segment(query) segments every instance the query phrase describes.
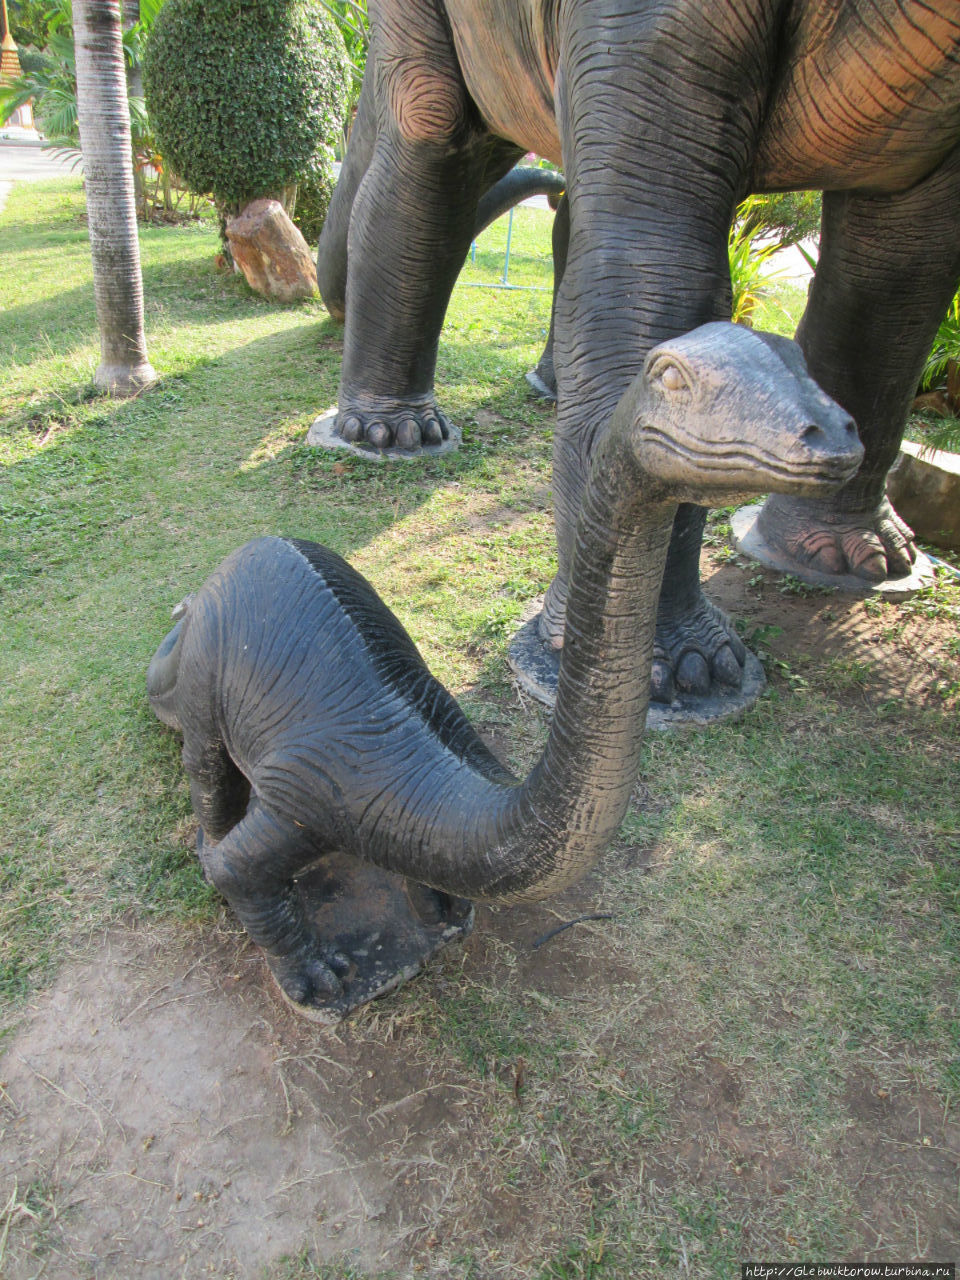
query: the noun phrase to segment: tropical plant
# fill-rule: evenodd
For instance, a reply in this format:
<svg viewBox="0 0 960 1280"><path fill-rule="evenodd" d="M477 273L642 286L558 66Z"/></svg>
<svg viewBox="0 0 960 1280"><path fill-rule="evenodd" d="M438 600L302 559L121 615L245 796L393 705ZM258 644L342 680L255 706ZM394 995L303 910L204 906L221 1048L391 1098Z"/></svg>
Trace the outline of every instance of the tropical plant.
<svg viewBox="0 0 960 1280"><path fill-rule="evenodd" d="M940 387L946 387L948 407L956 414L960 409L960 292L954 296L938 329L936 338L923 370L921 385L924 390L934 390Z"/></svg>
<svg viewBox="0 0 960 1280"><path fill-rule="evenodd" d="M254 7L239 0L167 0L146 45L143 70L146 99L163 156L194 191L213 193L223 223L252 199L265 195L282 195L324 157L343 126L350 72L343 39L323 4L304 0L263 0Z"/></svg>
<svg viewBox="0 0 960 1280"><path fill-rule="evenodd" d="M21 75L14 80L0 87L0 120L6 119L26 103L32 102L36 123L52 146L78 147L76 91L76 73L70 0L55 0L54 5L45 11L42 48L27 48L20 51Z"/></svg>
<svg viewBox="0 0 960 1280"><path fill-rule="evenodd" d="M816 236L819 232L821 213L821 195L814 190L751 195L738 206L734 224L748 236L761 238L764 242L773 244L775 250L780 250Z"/></svg>
<svg viewBox="0 0 960 1280"><path fill-rule="evenodd" d="M817 262L800 242L816 235L819 229L820 197L817 192L788 192L769 195L751 195L738 206L730 233L728 245L732 294L732 320L749 326L755 309L778 273L768 270L768 262L773 255L788 247L796 246L812 269Z"/></svg>
<svg viewBox="0 0 960 1280"><path fill-rule="evenodd" d="M752 328L752 316L762 297L769 291L770 283L777 273L765 270L769 259L778 250L775 243L759 244L756 233L750 234L743 226L735 224L730 233L728 248L732 294L732 321Z"/></svg>
<svg viewBox="0 0 960 1280"><path fill-rule="evenodd" d="M352 79L351 106L355 102L362 79L369 42L369 22L367 8L367 0L319 0L335 20L343 37L349 60Z"/></svg>
<svg viewBox="0 0 960 1280"><path fill-rule="evenodd" d="M47 19L50 8L50 0L8 0L8 15L11 34L21 50L26 46L41 47L45 44L47 31Z"/></svg>
<svg viewBox="0 0 960 1280"><path fill-rule="evenodd" d="M55 0L52 9L48 4L33 21L43 47L20 50L22 75L8 85L0 86L0 119L4 119L25 103L32 102L36 121L46 139L45 147L60 156L83 162L77 123L77 90L73 20L70 0ZM129 85L128 99L138 217L149 221L160 203L169 211L182 195L161 161L142 94L134 91L139 83L139 70L145 41L165 0L140 0L140 4L125 3L122 40Z"/></svg>
<svg viewBox="0 0 960 1280"><path fill-rule="evenodd" d="M926 431L925 444L929 448L960 452L960 292L953 297L939 328L935 341L924 367L920 385L922 406L944 416L943 421L932 426Z"/></svg>

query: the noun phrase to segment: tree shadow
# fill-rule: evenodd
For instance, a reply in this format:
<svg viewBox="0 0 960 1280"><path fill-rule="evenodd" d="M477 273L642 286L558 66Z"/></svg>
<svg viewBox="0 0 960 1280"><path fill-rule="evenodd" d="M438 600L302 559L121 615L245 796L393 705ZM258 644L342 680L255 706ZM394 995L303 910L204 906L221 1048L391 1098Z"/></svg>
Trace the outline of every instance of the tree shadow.
<svg viewBox="0 0 960 1280"><path fill-rule="evenodd" d="M220 516L233 545L264 532L290 533L327 542L348 556L429 500L438 486L465 481L485 469L514 466L528 453L531 429L542 439L552 423L550 411L529 402L519 382L513 400L536 425L485 410L482 392L469 405L463 445L450 456L394 462L367 461L345 451L312 449L304 441L311 418L336 401L339 376L340 327L326 317L261 337L214 355L201 354L189 367L128 402L92 396L89 384L77 386L74 397L51 395L24 408L20 424L41 437L43 448L0 469L7 532L0 539L0 590L13 588L64 563L64 545L83 546L91 562L110 561L114 544L128 558L132 546L142 539L148 559L163 559L156 530L165 524L171 541L189 550L188 561L212 569L225 544L216 527ZM455 365L457 345L469 346L473 360L504 360L502 347L465 341L447 348ZM304 366L316 372L305 395ZM251 488L263 496L259 508L250 499ZM244 514L253 520L236 535Z"/></svg>
<svg viewBox="0 0 960 1280"><path fill-rule="evenodd" d="M199 319L200 313L212 324L240 319L263 311L289 309L260 297L249 290L242 278L219 271L212 255L205 253L196 259L162 263L147 263L142 271L148 346L159 322L175 323ZM30 336L80 328L96 331L93 285L91 281L66 290L53 291L45 297L7 307L0 314L0 342L10 350L15 342L28 359L35 348Z"/></svg>

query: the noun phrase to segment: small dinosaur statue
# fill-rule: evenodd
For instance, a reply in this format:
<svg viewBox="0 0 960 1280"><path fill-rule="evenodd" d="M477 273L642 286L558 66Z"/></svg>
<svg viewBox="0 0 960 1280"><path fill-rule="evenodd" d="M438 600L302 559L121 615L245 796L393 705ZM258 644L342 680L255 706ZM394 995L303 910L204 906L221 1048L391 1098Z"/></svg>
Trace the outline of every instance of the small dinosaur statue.
<svg viewBox="0 0 960 1280"><path fill-rule="evenodd" d="M336 849L450 896L518 901L552 895L581 877L617 834L635 781L647 707L657 602L675 508L680 501L725 506L745 494L777 492L822 496L853 474L863 454L852 419L811 381L795 343L720 322L654 348L619 405L596 452L580 516L557 703L543 755L521 783L488 751L450 694L432 677L407 633L365 580L329 548L296 539L261 537L229 555L198 591L150 664L146 685L157 717L183 733L183 758L201 828L200 859L207 875L261 947L284 994L307 1012L336 1004L354 958L331 947L310 921L295 877Z"/></svg>

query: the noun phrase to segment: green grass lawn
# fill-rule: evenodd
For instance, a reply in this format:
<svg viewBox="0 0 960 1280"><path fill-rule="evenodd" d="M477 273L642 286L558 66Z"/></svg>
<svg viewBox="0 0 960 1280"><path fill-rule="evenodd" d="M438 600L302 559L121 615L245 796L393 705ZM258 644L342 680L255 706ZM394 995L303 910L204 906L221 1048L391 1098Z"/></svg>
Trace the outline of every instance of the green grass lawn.
<svg viewBox="0 0 960 1280"><path fill-rule="evenodd" d="M887 1105L939 1121L935 1147L954 1150L960 1092L960 834L958 589L947 577L912 605L810 600L822 617L877 627L879 657L907 677L932 662L923 695L899 695L847 651L820 654L816 622L799 649L764 643L771 691L741 724L649 740L634 809L602 871L601 899L614 921L580 944L584 984L540 991L512 938L493 933L468 972L422 981L391 999L431 1071L470 1083L497 1080L495 1099L474 1114L463 1185L496 1184L553 1217L536 1265L522 1262L522 1228L496 1263L481 1229L437 1272L424 1251L421 1270L460 1277L734 1276L743 1257L922 1256L926 1241L960 1240L956 1179L949 1193L920 1160L929 1126L886 1149ZM417 641L435 672L523 769L544 737L544 716L512 696L504 662L507 639L554 571L549 465L554 411L530 399L522 376L537 360L550 316L549 215L522 208L514 219L509 280L527 290L474 288L502 277L505 221L488 230L456 290L441 344L437 382L442 405L464 432L463 447L446 459L389 466L304 446L310 420L336 400L342 332L318 303L281 309L214 267L218 238L209 224L141 230L148 350L162 383L128 404L94 397L90 379L99 355L80 181L16 186L0 219L0 589L0 998L7 1043L28 995L47 986L70 953L110 922L176 917L200 931L222 912L199 872L177 741L154 720L144 694L145 669L177 603L235 546L266 532L326 541L365 572ZM788 289L767 302L757 323L790 332L803 292ZM887 1170L866 1199L864 1141ZM754 1144L738 1165L722 1117ZM776 578L744 565L737 573L776 592ZM720 563L731 560L720 517L712 526ZM283 1275L328 1274L293 1257ZM520 1059L530 1106L514 1106ZM743 616L756 645L771 634ZM880 1110L860 1114L861 1094Z"/></svg>
<svg viewBox="0 0 960 1280"><path fill-rule="evenodd" d="M368 572L426 650L439 676L459 691L476 682L494 646L551 574L552 532L546 505L552 413L527 402L522 379L547 323L549 294L461 289L438 374L451 391L445 403L464 431L466 447L451 460L393 468L306 449L302 442L312 417L336 399L341 332L319 303L281 310L252 295L242 281L215 270L216 236L212 227L146 228L141 236L149 350L163 383L131 404L94 398L89 377L99 359L80 183L16 187L4 216L4 311L0 314L3 532L0 565L5 611L2 659L4 921L0 991L14 1000L43 980L73 927L125 909L201 911L209 899L176 832L187 811L171 742L159 733L142 693L146 662L168 625L169 611L230 549L261 533L290 533L328 543ZM549 248L523 251L524 210L516 218L511 276L550 285ZM503 262L492 231L469 274L477 281L498 279Z"/></svg>

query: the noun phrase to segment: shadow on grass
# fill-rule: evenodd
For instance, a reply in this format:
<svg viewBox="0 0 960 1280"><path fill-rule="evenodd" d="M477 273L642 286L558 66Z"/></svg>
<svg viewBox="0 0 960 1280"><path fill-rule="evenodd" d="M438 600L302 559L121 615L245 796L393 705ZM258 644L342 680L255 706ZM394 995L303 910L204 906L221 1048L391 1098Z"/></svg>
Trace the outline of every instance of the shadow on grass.
<svg viewBox="0 0 960 1280"><path fill-rule="evenodd" d="M251 292L241 278L219 271L212 255L205 251L193 259L147 264L142 271L148 344L158 345L161 340L151 333L159 320L171 324L204 322L213 325L220 322L234 323L267 310L282 311L286 309ZM82 327L87 333L96 328L92 280L72 288L53 293L46 297L6 308L0 316L0 348L16 352L18 363L29 363L40 351L49 350L51 337ZM62 246L62 233L56 239Z"/></svg>
<svg viewBox="0 0 960 1280"><path fill-rule="evenodd" d="M542 445L544 432L485 412L485 424L467 423L461 450L444 458L398 462L368 461L344 451L311 449L303 439L311 418L336 400L339 371L339 326L326 319L276 332L213 355L201 353L186 372L165 378L157 387L126 403L93 396L89 384L77 386L72 397L54 393L24 406L18 421L8 417L8 430L27 430L47 442L36 452L1 469L4 530L0 540L0 592L52 571L74 557L98 560L120 539L124 557L142 540L155 545L159 524L167 529L167 546L182 541L195 555L207 541L212 545L206 571L213 569L226 533L236 544L264 532L285 532L325 541L347 556L428 500L438 485L469 480L492 466L508 468L528 451L531 429ZM451 348L451 357L480 367L503 357L502 350L489 343L463 342ZM547 424L550 411L531 408Z"/></svg>

